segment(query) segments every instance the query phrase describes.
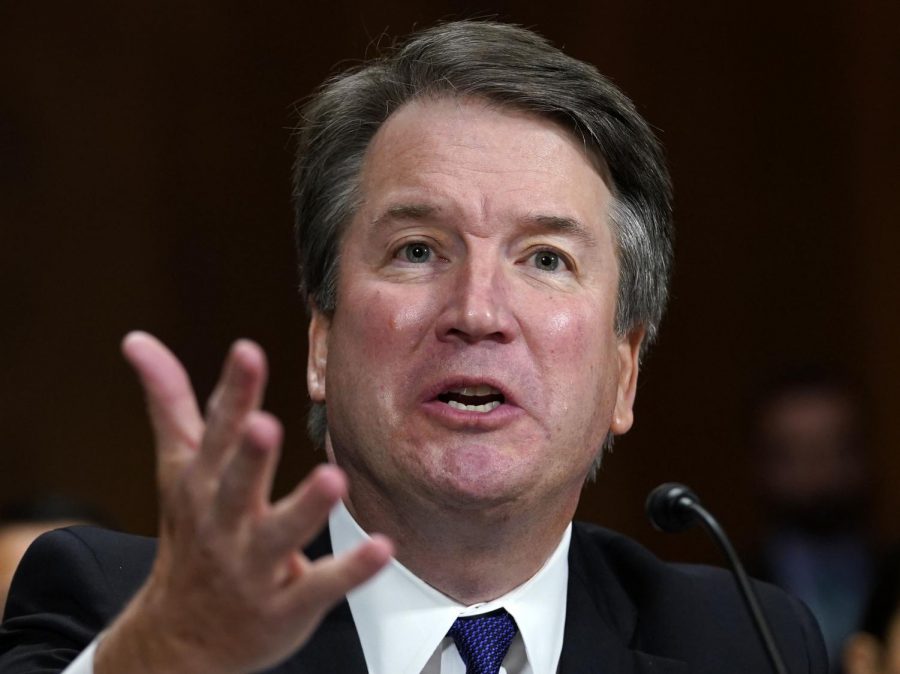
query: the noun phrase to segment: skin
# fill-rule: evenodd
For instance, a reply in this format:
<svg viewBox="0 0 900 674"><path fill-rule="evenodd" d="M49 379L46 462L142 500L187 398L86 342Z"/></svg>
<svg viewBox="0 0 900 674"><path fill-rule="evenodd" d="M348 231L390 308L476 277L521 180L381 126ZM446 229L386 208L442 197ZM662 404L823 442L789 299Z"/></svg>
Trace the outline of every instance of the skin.
<svg viewBox="0 0 900 674"><path fill-rule="evenodd" d="M384 566L392 553L433 586L466 603L496 597L529 578L552 552L574 511L585 476L607 433L624 433L631 426L641 329L620 338L613 329L618 267L608 218L610 194L594 164L565 130L534 116L492 109L479 101L442 101L409 104L393 115L375 137L362 174L363 205L343 239L337 310L330 318L315 310L311 321L308 384L313 400L328 403L330 428L326 446L333 465L320 466L288 496L271 503L269 493L283 433L277 420L259 409L268 372L264 353L245 339L234 344L204 414L200 412L185 369L156 338L134 332L123 341L123 351L143 386L156 441L161 520L158 556L148 581L106 632L93 662L97 673L248 673L274 665L301 646L333 604ZM311 562L298 551L324 526L330 508L342 498L367 531L384 533L342 557ZM435 398L445 387L485 383L502 390L505 402L487 415L454 411ZM412 244L426 259L408 259Z"/></svg>
<svg viewBox="0 0 900 674"><path fill-rule="evenodd" d="M384 532L396 543L398 560L437 588L465 604L492 599L525 582L553 551L575 510L585 477L607 433L621 434L631 428L641 330L619 337L614 328L618 267L608 215L611 195L593 160L566 130L547 119L490 105L480 100L441 99L411 102L393 114L377 133L366 156L361 181L362 205L343 237L336 309L330 318L315 310L310 327L309 392L314 401L327 402L330 432L325 442L330 458L346 471L351 485L346 503L366 531ZM454 411L434 397L449 387L484 383L503 391L506 402L488 414Z"/></svg>
<svg viewBox="0 0 900 674"><path fill-rule="evenodd" d="M840 394L825 392L805 392L786 395L771 403L761 416L760 433L769 449L763 464L763 483L768 497L777 504L783 504L794 509L808 508L824 498L850 500L860 497L866 486L864 453L858 439L858 414L850 399Z"/></svg>
<svg viewBox="0 0 900 674"><path fill-rule="evenodd" d="M150 577L118 618L109 627L95 654L95 674L151 673L180 674L234 674L258 671L281 661L303 644L332 605L383 567L392 553L391 543L377 536L344 556L309 561L299 551L323 526L331 508L346 492L346 478L335 466L320 466L289 495L273 503L269 496L282 437L279 421L259 409L267 373L266 361L260 346L245 340L236 342L227 357L221 378L202 415L185 371L173 354L147 333L131 333L123 341L123 351L144 388L155 437L161 515L158 553Z"/></svg>
<svg viewBox="0 0 900 674"><path fill-rule="evenodd" d="M894 616L888 628L884 643L873 635L863 632L859 632L851 636L848 640L844 650L843 657L844 670L848 674L900 674L900 614Z"/></svg>

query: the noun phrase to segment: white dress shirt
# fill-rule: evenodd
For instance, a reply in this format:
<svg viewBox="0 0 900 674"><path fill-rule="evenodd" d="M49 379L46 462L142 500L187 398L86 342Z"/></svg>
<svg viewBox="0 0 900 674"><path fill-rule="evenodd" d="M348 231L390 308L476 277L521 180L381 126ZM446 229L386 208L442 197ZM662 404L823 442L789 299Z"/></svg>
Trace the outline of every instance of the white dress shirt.
<svg viewBox="0 0 900 674"><path fill-rule="evenodd" d="M471 606L462 605L428 585L394 559L377 576L348 595L348 600L370 674L465 674L465 666L447 632L457 617L485 613L503 607L515 618L518 630L499 674L552 674L556 672L563 642L568 576L568 552L571 535L571 523L565 531L558 546L539 571L528 581L496 600ZM329 521L332 544L335 553L346 552L368 537L341 502L331 513ZM98 640L96 638L62 674L93 674L93 658Z"/></svg>
<svg viewBox="0 0 900 674"><path fill-rule="evenodd" d="M502 607L512 615L519 629L500 670L500 674L552 674L556 672L563 644L568 578L568 552L571 535L571 523L566 529L557 548L533 577L504 596L489 602L468 606L458 603L424 582L394 559L376 577L348 594L348 600L370 674L465 674L465 666L447 632L457 617L486 613ZM332 546L336 554L352 549L367 537L342 503L331 512L329 521Z"/></svg>

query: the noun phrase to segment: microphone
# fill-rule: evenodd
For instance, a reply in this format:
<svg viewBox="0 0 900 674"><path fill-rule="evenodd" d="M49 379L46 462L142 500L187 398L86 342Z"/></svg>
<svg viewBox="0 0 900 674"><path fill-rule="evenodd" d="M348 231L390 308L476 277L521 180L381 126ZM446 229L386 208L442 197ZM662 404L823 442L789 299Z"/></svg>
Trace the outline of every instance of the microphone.
<svg viewBox="0 0 900 674"><path fill-rule="evenodd" d="M659 531L669 533L677 533L688 529L698 521L713 538L728 560L742 597L766 652L773 669L778 674L788 674L782 657L772 635L770 627L763 614L758 600L742 564L728 537L718 522L701 504L696 494L685 485L677 483L664 483L652 490L648 496L646 503L646 511L651 524Z"/></svg>

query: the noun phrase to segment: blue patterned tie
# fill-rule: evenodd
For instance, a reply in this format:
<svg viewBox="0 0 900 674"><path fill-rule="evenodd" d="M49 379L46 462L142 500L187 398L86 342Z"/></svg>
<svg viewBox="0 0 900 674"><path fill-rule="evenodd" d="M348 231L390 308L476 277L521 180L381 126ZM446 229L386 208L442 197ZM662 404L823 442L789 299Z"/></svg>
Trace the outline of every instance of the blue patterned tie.
<svg viewBox="0 0 900 674"><path fill-rule="evenodd" d="M466 667L466 674L498 674L502 662L518 629L513 618L503 608L496 611L478 616L457 618L448 633L453 639Z"/></svg>

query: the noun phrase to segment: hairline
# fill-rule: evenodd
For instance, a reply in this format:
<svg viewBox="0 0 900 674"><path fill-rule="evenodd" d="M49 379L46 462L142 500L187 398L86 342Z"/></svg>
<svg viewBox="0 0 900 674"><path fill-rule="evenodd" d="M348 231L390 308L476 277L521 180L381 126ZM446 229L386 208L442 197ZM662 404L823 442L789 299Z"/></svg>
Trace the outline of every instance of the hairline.
<svg viewBox="0 0 900 674"><path fill-rule="evenodd" d="M309 297L310 304L330 318L333 314L338 303L337 291L340 268L341 250L346 232L358 214L363 201L362 194L362 177L370 151L378 135L391 118L407 106L424 101L459 100L474 100L501 111L512 111L550 122L567 134L579 148L609 191L610 197L604 216L613 236L615 257L617 262L615 320L616 334L620 339L644 324L638 320L626 326L622 314L622 255L623 247L620 235L623 224L619 221L626 216L627 208L621 198L607 161L598 148L591 146L575 124L566 125L556 116L513 101L497 100L484 94L467 92L457 93L451 90L425 89L404 101L390 112L381 122L369 138L364 151L354 154L352 159L355 169L345 191L346 203L352 204L348 212L337 226L333 267L324 276L318 297ZM321 295L329 295L330 305L320 306Z"/></svg>
<svg viewBox="0 0 900 674"><path fill-rule="evenodd" d="M304 136L295 164L295 193L305 215L307 208L315 214L313 222L297 214L298 234L316 232L304 223L317 222L327 225L310 244L299 243L303 277L301 287L308 309L332 316L339 300L337 292L345 233L362 206L361 178L372 143L382 126L402 107L429 98L474 97L493 107L524 113L555 122L583 146L587 157L600 162L599 174L610 191L606 220L613 236L617 271L614 332L620 339L644 329L639 356L653 343L667 303L672 260L671 184L659 140L627 96L591 65L563 53L538 34L518 26L487 21L448 22L419 32L390 47L387 53L329 79L302 112L311 115L296 128ZM537 72L538 80L556 71L572 77L575 88L571 96L552 85L523 85L523 67L508 58L514 53L532 55L545 70ZM486 64L488 75L458 75L476 63L456 61L444 50L448 40L462 40L463 53ZM508 41L511 51L479 50L495 38ZM326 174L332 186L302 182L308 170L320 179ZM359 106L343 106L341 97L363 95ZM435 71L424 56L434 49L439 59ZM349 140L337 154L331 154L343 135ZM328 171L317 157L328 158L332 163ZM310 413L310 431L315 427L314 418L323 414ZM318 445L324 437L321 432L311 434ZM325 150L324 156L311 151L315 146ZM499 54L496 72L490 59ZM323 405L315 405L313 412L324 412ZM496 82L489 75L494 72L500 73ZM329 116L341 109L340 116Z"/></svg>

